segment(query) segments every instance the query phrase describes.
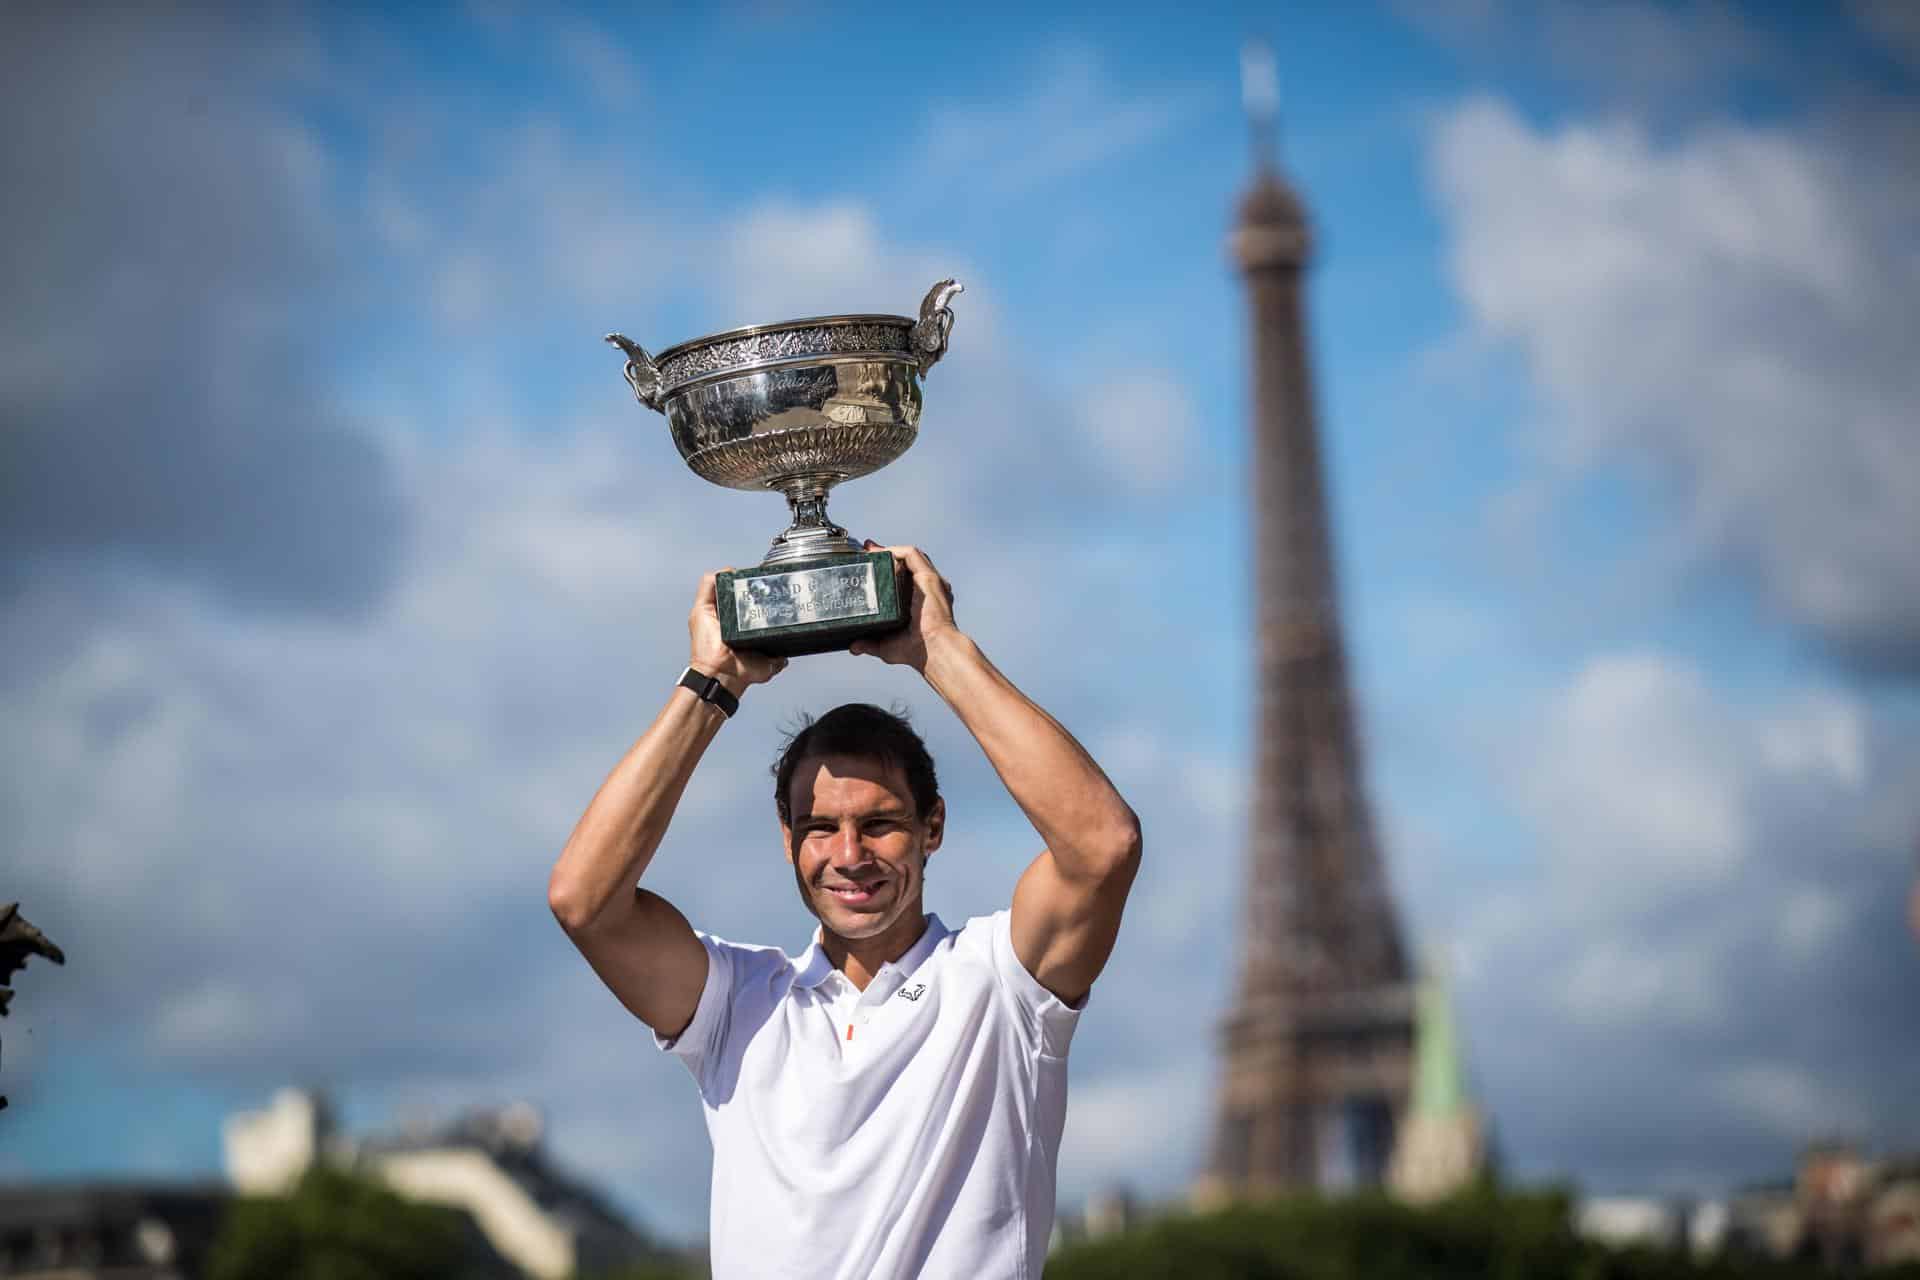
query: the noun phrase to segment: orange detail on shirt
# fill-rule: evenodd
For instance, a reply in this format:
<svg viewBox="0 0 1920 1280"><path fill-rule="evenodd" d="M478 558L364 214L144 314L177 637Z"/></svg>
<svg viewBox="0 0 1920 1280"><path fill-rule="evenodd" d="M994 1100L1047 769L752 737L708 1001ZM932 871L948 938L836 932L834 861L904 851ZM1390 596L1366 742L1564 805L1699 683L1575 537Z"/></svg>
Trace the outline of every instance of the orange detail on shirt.
<svg viewBox="0 0 1920 1280"><path fill-rule="evenodd" d="M849 1023L847 1030L846 1038L849 1042L853 1038L854 1024Z"/></svg>

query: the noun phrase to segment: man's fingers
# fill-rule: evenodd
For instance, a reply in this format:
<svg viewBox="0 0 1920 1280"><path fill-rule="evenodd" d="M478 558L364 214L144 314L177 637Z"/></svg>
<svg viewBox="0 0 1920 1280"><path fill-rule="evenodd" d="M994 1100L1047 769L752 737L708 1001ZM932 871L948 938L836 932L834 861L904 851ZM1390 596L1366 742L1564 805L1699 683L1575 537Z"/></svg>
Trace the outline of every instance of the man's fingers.
<svg viewBox="0 0 1920 1280"><path fill-rule="evenodd" d="M696 608L714 604L716 600L716 572L707 572L701 579L697 590L695 604Z"/></svg>
<svg viewBox="0 0 1920 1280"><path fill-rule="evenodd" d="M911 544L882 544L868 538L865 543L865 549L872 551L885 550L899 560L912 566L916 557L922 562L926 561L925 555L918 547Z"/></svg>
<svg viewBox="0 0 1920 1280"><path fill-rule="evenodd" d="M907 545L880 547L876 545L870 548L876 550L884 549L891 553L896 559L905 564L916 579L926 576L942 581L937 569L929 557L918 546Z"/></svg>
<svg viewBox="0 0 1920 1280"><path fill-rule="evenodd" d="M908 544L893 546L884 546L868 538L864 544L867 550L886 550L908 568L910 575L923 592L930 592L930 583L936 583L950 608L956 596L952 584L940 574L929 557L919 547Z"/></svg>

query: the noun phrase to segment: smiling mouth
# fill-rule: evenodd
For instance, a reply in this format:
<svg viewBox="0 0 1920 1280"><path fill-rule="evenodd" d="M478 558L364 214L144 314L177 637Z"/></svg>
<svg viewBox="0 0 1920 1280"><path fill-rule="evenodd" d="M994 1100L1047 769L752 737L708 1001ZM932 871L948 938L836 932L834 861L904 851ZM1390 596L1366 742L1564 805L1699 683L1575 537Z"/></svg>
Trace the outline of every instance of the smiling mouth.
<svg viewBox="0 0 1920 1280"><path fill-rule="evenodd" d="M888 880L880 879L857 885L845 885L827 884L820 886L842 903L852 906L864 905L874 900L887 884Z"/></svg>

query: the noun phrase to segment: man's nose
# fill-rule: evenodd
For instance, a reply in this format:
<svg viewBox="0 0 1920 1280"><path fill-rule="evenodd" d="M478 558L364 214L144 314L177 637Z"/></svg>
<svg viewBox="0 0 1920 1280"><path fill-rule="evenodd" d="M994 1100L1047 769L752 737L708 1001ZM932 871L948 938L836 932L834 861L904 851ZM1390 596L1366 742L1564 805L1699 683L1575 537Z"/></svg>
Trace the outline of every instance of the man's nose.
<svg viewBox="0 0 1920 1280"><path fill-rule="evenodd" d="M834 838L830 861L835 868L845 868L866 862L868 857L857 825L849 824L838 829Z"/></svg>

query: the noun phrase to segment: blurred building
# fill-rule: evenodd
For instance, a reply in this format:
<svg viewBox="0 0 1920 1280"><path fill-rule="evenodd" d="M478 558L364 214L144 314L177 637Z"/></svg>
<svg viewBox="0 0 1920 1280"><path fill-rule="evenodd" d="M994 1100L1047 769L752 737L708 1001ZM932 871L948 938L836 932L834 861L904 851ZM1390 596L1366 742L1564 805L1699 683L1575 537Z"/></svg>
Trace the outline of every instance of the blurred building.
<svg viewBox="0 0 1920 1280"><path fill-rule="evenodd" d="M231 1116L223 1127L226 1170L237 1192L276 1195L290 1188L308 1168L321 1160L375 1177L408 1198L455 1207L469 1215L495 1251L529 1277L552 1280L659 1260L662 1252L615 1211L602 1196L555 1165L542 1149L543 1125L538 1110L525 1103L467 1112L449 1124L353 1142L334 1134L325 1100L301 1090L282 1090L265 1110Z"/></svg>
<svg viewBox="0 0 1920 1280"><path fill-rule="evenodd" d="M80 1183L42 1186L0 1187L0 1276L26 1280L190 1280L201 1275L230 1195L222 1186L115 1183Z"/></svg>
<svg viewBox="0 0 1920 1280"><path fill-rule="evenodd" d="M1917 942L1920 941L1920 851L1917 850L1914 881L1909 897L1908 912L1909 924Z"/></svg>
<svg viewBox="0 0 1920 1280"><path fill-rule="evenodd" d="M1416 997L1416 1041L1413 1097L1397 1138L1389 1174L1389 1184L1396 1196L1413 1203L1430 1203L1472 1185L1488 1168L1488 1149L1481 1117L1469 1096L1444 962L1438 955L1430 961Z"/></svg>
<svg viewBox="0 0 1920 1280"><path fill-rule="evenodd" d="M1824 1144L1807 1149L1801 1157L1794 1188L1800 1231L1796 1253L1836 1266L1858 1267L1864 1256L1864 1223L1874 1167L1856 1150L1844 1144Z"/></svg>
<svg viewBox="0 0 1920 1280"><path fill-rule="evenodd" d="M1147 1221L1147 1211L1129 1189L1123 1186L1112 1186L1089 1195L1078 1213L1062 1212L1056 1214L1049 1242L1050 1254L1066 1246L1099 1240L1121 1234Z"/></svg>
<svg viewBox="0 0 1920 1280"><path fill-rule="evenodd" d="M1349 688L1321 460L1304 293L1312 237L1303 201L1276 169L1271 147L1275 93L1270 55L1253 47L1247 67L1248 105L1257 130L1258 173L1241 202L1230 250L1247 283L1251 335L1254 564L1251 605L1257 628L1257 713L1248 860L1237 990L1222 1032L1223 1069L1208 1167L1194 1194L1200 1204L1292 1188L1335 1190L1383 1183L1409 1095L1413 1041L1413 994L1371 816Z"/></svg>
<svg viewBox="0 0 1920 1280"><path fill-rule="evenodd" d="M1087 1239L1100 1239L1122 1233L1141 1221L1140 1205L1126 1188L1111 1188L1088 1197L1082 1218L1085 1235Z"/></svg>
<svg viewBox="0 0 1920 1280"><path fill-rule="evenodd" d="M333 1119L324 1097L316 1092L287 1088L276 1093L268 1107L258 1111L234 1113L222 1123L223 1152L228 1180L237 1192L248 1195L277 1195L289 1192L305 1172L323 1159L322 1143L333 1140Z"/></svg>
<svg viewBox="0 0 1920 1280"><path fill-rule="evenodd" d="M1810 1147L1802 1156L1794 1185L1794 1211L1781 1234L1787 1256L1848 1268L1883 1266L1899 1262L1920 1262L1920 1155L1882 1160L1871 1159L1850 1145L1835 1143Z"/></svg>
<svg viewBox="0 0 1920 1280"><path fill-rule="evenodd" d="M1606 1196L1583 1198L1574 1209L1574 1228L1584 1238L1618 1248L1632 1247L1678 1250L1688 1241L1689 1207L1686 1202L1646 1196Z"/></svg>
<svg viewBox="0 0 1920 1280"><path fill-rule="evenodd" d="M1718 1232L1702 1232L1692 1241L1695 1254L1777 1258L1791 1257L1795 1251L1800 1237L1800 1219L1792 1186L1748 1188L1719 1203L1710 1215Z"/></svg>
<svg viewBox="0 0 1920 1280"><path fill-rule="evenodd" d="M1697 1257L1747 1258L1802 1262L1842 1272L1920 1262L1920 1155L1873 1160L1846 1144L1820 1144L1805 1150L1792 1181L1745 1190L1723 1199L1703 1201L1626 1196L1586 1198L1576 1209L1575 1226L1586 1237L1619 1246L1684 1247Z"/></svg>
<svg viewBox="0 0 1920 1280"><path fill-rule="evenodd" d="M1868 1205L1865 1217L1865 1260L1869 1266L1877 1267L1905 1263L1920 1264L1920 1158L1916 1158L1902 1171L1886 1178Z"/></svg>

